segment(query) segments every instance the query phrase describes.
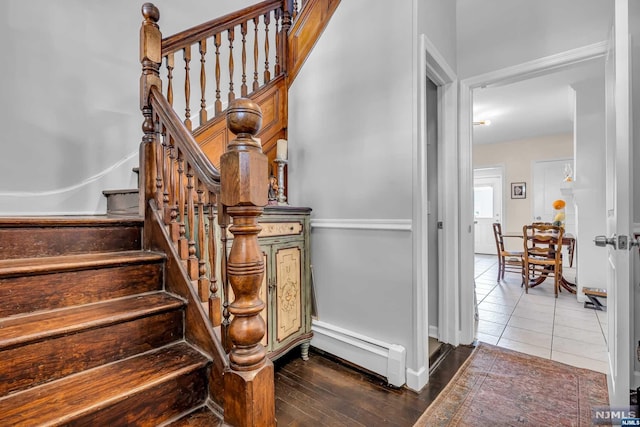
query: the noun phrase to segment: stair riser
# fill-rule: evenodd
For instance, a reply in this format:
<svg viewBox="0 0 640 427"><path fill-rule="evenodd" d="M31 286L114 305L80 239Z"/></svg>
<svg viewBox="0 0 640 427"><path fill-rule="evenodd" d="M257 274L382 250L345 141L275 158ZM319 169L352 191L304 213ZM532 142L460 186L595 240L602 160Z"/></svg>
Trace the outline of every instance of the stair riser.
<svg viewBox="0 0 640 427"><path fill-rule="evenodd" d="M32 343L0 352L0 360L4 360L0 367L0 396L30 387L104 364L119 360L160 347L182 339L183 335L183 310L175 310L169 312L96 329L92 329L69 335Z"/></svg>
<svg viewBox="0 0 640 427"><path fill-rule="evenodd" d="M141 228L137 226L105 227L55 227L25 227L0 229L0 259L10 259L64 255L77 254L91 252L107 252L137 250L141 249Z"/></svg>
<svg viewBox="0 0 640 427"><path fill-rule="evenodd" d="M200 406L205 402L207 395L206 379L208 375L206 367L196 370L168 380L149 389L142 390L107 407L101 408L95 412L55 425L76 426L80 427L91 426L154 426L171 419L193 408Z"/></svg>
<svg viewBox="0 0 640 427"><path fill-rule="evenodd" d="M32 312L40 310L61 308L76 305L96 302L104 300L162 289L163 263L152 263L138 265L127 265L91 270L74 271L40 275L0 279L0 317Z"/></svg>

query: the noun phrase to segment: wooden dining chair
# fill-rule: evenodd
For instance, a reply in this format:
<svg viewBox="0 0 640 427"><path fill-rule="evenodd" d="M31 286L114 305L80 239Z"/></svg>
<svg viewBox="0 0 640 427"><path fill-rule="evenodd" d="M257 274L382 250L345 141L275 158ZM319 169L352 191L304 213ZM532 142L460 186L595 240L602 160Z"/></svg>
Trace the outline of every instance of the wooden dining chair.
<svg viewBox="0 0 640 427"><path fill-rule="evenodd" d="M522 278L522 283L524 283L523 266L523 252L519 251L511 251L505 250L504 239L500 223L493 223L493 230L495 239L498 258L498 274L497 281L503 280L505 272L518 273Z"/></svg>
<svg viewBox="0 0 640 427"><path fill-rule="evenodd" d="M525 290L527 294L531 284L536 285L543 282L548 276L553 275L554 279L554 291L556 299L560 288L560 282L562 275L562 241L564 233L564 227L538 223L523 226L524 250L523 260L524 266L523 270L524 274Z"/></svg>

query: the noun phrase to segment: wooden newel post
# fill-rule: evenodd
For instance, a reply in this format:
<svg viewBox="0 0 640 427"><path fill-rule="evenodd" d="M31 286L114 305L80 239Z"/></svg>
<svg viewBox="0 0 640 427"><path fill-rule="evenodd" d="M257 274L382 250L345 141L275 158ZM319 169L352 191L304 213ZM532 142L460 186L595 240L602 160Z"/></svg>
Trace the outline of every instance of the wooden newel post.
<svg viewBox="0 0 640 427"><path fill-rule="evenodd" d="M140 31L140 60L142 67L142 74L140 80L140 106L144 119L142 126L143 136L140 148L140 180L139 203L140 214L144 216L148 199L157 198L160 184L156 181L161 178L157 175L156 166L156 141L155 126L152 115L152 110L149 100L150 88L154 86L161 90L162 86L159 71L161 60L161 41L162 37L157 23L160 16L158 8L151 3L145 3L142 7L143 20Z"/></svg>
<svg viewBox="0 0 640 427"><path fill-rule="evenodd" d="M230 369L225 375L225 422L239 426L275 426L275 407L273 365L266 355L266 350L260 342L266 331L266 326L260 314L266 304L258 297L265 269L263 256L260 250L257 237L261 227L257 224L268 198L268 159L262 152L260 143L253 138L261 126L262 114L258 105L249 99L237 98L230 103L227 113L227 127L237 136L228 146L221 158L221 203L227 207L227 211L232 220L230 231L234 236L227 266L228 279L236 298L229 306L229 311L233 318L229 327L229 337L231 342Z"/></svg>

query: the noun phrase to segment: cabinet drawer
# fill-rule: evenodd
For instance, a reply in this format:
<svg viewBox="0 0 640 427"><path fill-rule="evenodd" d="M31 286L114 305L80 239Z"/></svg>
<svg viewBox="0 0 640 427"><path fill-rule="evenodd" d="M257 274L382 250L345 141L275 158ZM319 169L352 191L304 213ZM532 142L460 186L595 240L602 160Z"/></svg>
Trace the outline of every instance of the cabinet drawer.
<svg viewBox="0 0 640 427"><path fill-rule="evenodd" d="M292 235L301 235L303 231L303 224L300 222L266 222L264 223L260 223L262 229L258 236L259 237L270 237Z"/></svg>
<svg viewBox="0 0 640 427"><path fill-rule="evenodd" d="M259 238L263 238L283 236L302 236L304 227L302 222L294 221L296 222L262 222L258 224L263 228L258 235ZM227 228L227 237L230 241L235 237Z"/></svg>

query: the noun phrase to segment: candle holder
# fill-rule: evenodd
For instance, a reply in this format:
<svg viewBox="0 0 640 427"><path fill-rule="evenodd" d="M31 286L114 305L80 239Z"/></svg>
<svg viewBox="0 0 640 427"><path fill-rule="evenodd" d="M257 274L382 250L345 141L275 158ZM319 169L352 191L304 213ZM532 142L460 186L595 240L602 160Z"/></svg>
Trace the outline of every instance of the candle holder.
<svg viewBox="0 0 640 427"><path fill-rule="evenodd" d="M278 167L277 170L278 189L277 194L277 205L288 205L286 196L284 194L284 167L288 162L287 160L276 158L274 161L276 162Z"/></svg>

